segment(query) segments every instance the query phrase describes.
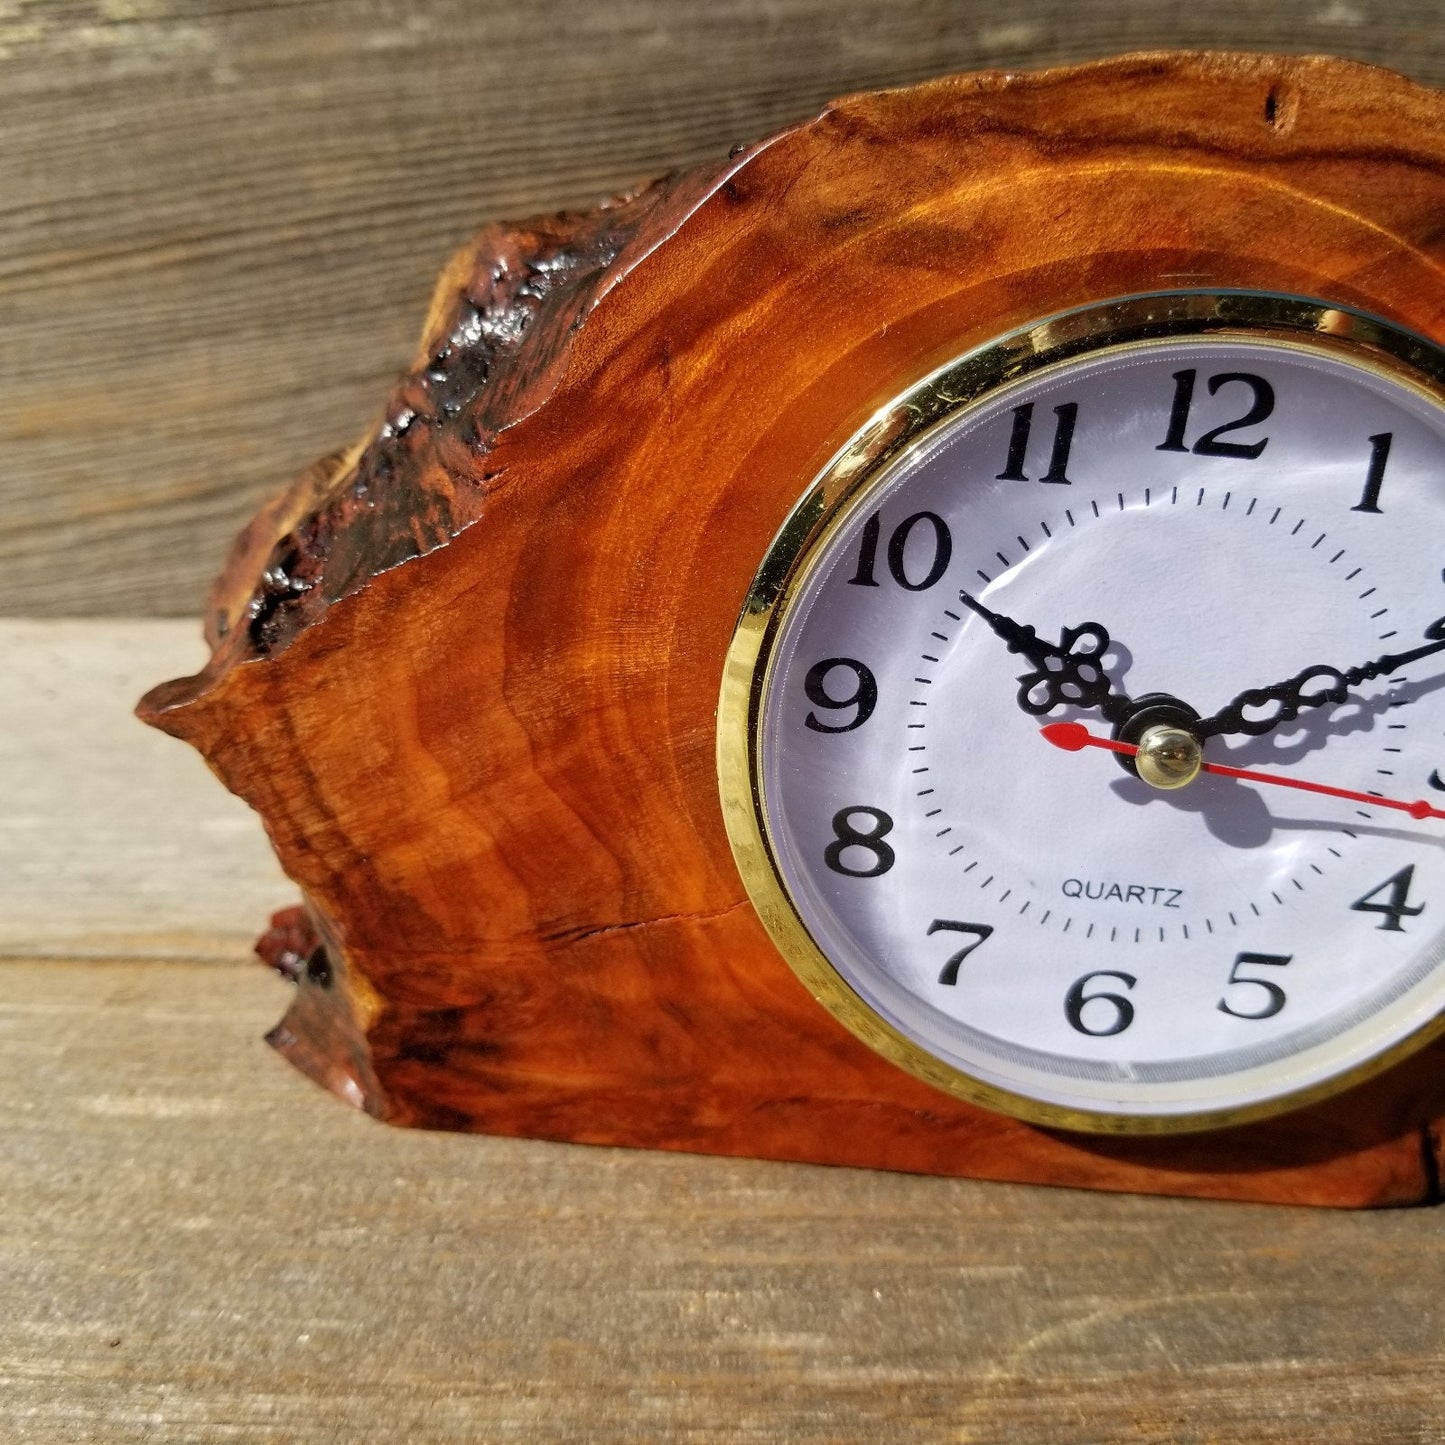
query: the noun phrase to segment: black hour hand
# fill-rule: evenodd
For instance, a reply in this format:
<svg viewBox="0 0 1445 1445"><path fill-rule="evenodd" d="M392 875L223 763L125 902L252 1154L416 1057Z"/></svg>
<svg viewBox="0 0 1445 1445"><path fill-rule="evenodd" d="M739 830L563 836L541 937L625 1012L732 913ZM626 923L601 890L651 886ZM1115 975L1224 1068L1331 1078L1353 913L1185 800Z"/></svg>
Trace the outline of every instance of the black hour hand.
<svg viewBox="0 0 1445 1445"><path fill-rule="evenodd" d="M1215 715L1202 720L1195 731L1201 739L1225 734L1263 735L1297 718L1301 711L1347 700L1351 690L1366 681L1390 674L1409 663L1445 649L1445 617L1431 624L1423 634L1432 641L1423 646L1401 653L1387 654L1371 662L1344 671L1328 666L1312 666L1289 678L1265 687L1244 690Z"/></svg>
<svg viewBox="0 0 1445 1445"><path fill-rule="evenodd" d="M1017 700L1023 712L1041 717L1064 705L1098 710L1111 722L1128 711L1129 699L1113 691L1101 661L1111 642L1107 629L1094 621L1063 629L1057 644L1041 639L1034 628L990 609L969 594L960 591L960 601L985 620L1010 649L1031 661L1034 670L1020 676Z"/></svg>

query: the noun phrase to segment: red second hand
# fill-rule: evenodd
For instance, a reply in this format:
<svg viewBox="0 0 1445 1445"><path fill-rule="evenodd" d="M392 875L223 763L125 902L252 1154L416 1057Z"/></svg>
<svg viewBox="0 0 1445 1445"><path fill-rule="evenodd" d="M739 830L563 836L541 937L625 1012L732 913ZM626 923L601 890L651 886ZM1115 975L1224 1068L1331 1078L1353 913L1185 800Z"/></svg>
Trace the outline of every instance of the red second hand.
<svg viewBox="0 0 1445 1445"><path fill-rule="evenodd" d="M1415 819L1445 818L1445 810L1434 808L1423 800L1408 802L1267 773L1205 762L1200 765L1202 771L1252 782L1292 788L1405 812ZM1041 731L1046 740L1065 751L1078 751L1091 746L1130 756L1137 755L1138 749L1134 745L1098 737L1078 722L1058 722L1044 726Z"/></svg>

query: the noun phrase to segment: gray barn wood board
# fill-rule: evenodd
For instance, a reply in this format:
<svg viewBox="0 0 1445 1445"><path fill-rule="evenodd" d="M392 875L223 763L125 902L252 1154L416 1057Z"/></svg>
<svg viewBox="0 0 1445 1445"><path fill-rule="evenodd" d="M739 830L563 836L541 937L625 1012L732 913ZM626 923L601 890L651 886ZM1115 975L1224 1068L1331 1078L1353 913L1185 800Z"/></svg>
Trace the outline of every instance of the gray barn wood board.
<svg viewBox="0 0 1445 1445"><path fill-rule="evenodd" d="M447 255L486 220L580 204L809 115L836 94L962 69L1050 65L1131 49L1172 46L1331 52L1391 65L1425 82L1445 82L1445 27L1429 0L1229 0L1203 5L1153 0L771 0L470 3L466 0L275 0L239 7L216 0L47 0L0 8L0 569L0 615L194 614L232 534L260 501L316 456L352 440L373 418L390 380L408 359L434 276Z"/></svg>
<svg viewBox="0 0 1445 1445"><path fill-rule="evenodd" d="M489 1445L493 1442L931 1445L1068 1445L1072 1442L1147 1442L1151 1445L1400 1445L1437 1440L1445 1248L1436 1211L1360 1215L1109 1196L874 1173L390 1130L349 1111L290 1071L258 1041L285 987L257 970L180 963L0 964L0 1292L0 1438L10 1444Z"/></svg>

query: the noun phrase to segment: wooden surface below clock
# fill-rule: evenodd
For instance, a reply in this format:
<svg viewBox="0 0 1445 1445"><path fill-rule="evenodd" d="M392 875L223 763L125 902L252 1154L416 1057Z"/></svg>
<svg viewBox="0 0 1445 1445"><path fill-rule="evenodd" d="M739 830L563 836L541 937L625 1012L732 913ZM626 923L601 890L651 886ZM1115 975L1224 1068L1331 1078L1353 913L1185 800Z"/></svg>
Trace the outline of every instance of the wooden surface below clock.
<svg viewBox="0 0 1445 1445"><path fill-rule="evenodd" d="M724 654L759 560L802 489L851 433L931 365L1043 315L1113 296L1182 284L1326 295L1438 336L1445 328L1438 219L1445 204L1445 99L1386 73L1338 61L1178 55L1132 57L1072 71L962 77L838 102L816 120L590 214L488 229L444 271L413 366L368 445L315 469L256 521L233 553L207 619L215 653L203 674L154 689L141 715L198 747L225 783L262 813L284 868L304 891L326 948L273 1039L289 1058L342 1096L397 1124L1131 1190L1357 1206L1433 1199L1445 1072L1436 1049L1342 1099L1249 1128L1171 1140L1091 1140L1028 1127L944 1095L881 1060L811 1000L759 926L721 828L713 737Z"/></svg>
<svg viewBox="0 0 1445 1445"><path fill-rule="evenodd" d="M183 670L199 652L191 622L0 623L0 668L17 700L0 739L0 1290L0 1437L9 1445L459 1445L463 1442L953 1445L1401 1445L1439 1440L1439 1379L1445 1359L1445 1235L1436 1209L1356 1213L1082 1193L902 1175L388 1129L336 1103L260 1042L290 988L249 960L245 908L287 898L255 819L217 787L193 754L134 724L123 703L156 672ZM150 928L137 926L137 880L149 879ZM26 900L44 878L46 908Z"/></svg>

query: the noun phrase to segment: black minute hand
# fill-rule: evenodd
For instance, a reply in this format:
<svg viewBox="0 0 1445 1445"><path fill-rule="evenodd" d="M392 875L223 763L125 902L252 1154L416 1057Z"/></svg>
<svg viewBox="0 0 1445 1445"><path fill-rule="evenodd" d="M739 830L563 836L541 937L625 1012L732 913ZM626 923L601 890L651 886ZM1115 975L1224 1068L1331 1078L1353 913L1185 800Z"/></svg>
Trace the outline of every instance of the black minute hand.
<svg viewBox="0 0 1445 1445"><path fill-rule="evenodd" d="M1213 716L1203 719L1195 730L1200 739L1227 734L1263 735L1296 718L1302 710L1347 701L1351 689L1368 680L1390 674L1410 662L1445 650L1445 617L1431 624L1423 634L1432 641L1409 651L1387 655L1344 672L1329 666L1313 666L1284 681L1244 691ZM1260 708L1274 703L1274 711L1260 717L1247 717L1244 710Z"/></svg>
<svg viewBox="0 0 1445 1445"><path fill-rule="evenodd" d="M1128 697L1114 691L1102 665L1102 658L1112 639L1104 627L1094 622L1063 628L1058 645L1041 639L1034 628L990 609L966 592L960 590L959 601L984 619L1012 652L1020 653L1034 665L1034 671L1019 676L1018 705L1028 714L1040 717L1063 705L1096 710L1108 721L1116 723L1128 716L1134 706Z"/></svg>

